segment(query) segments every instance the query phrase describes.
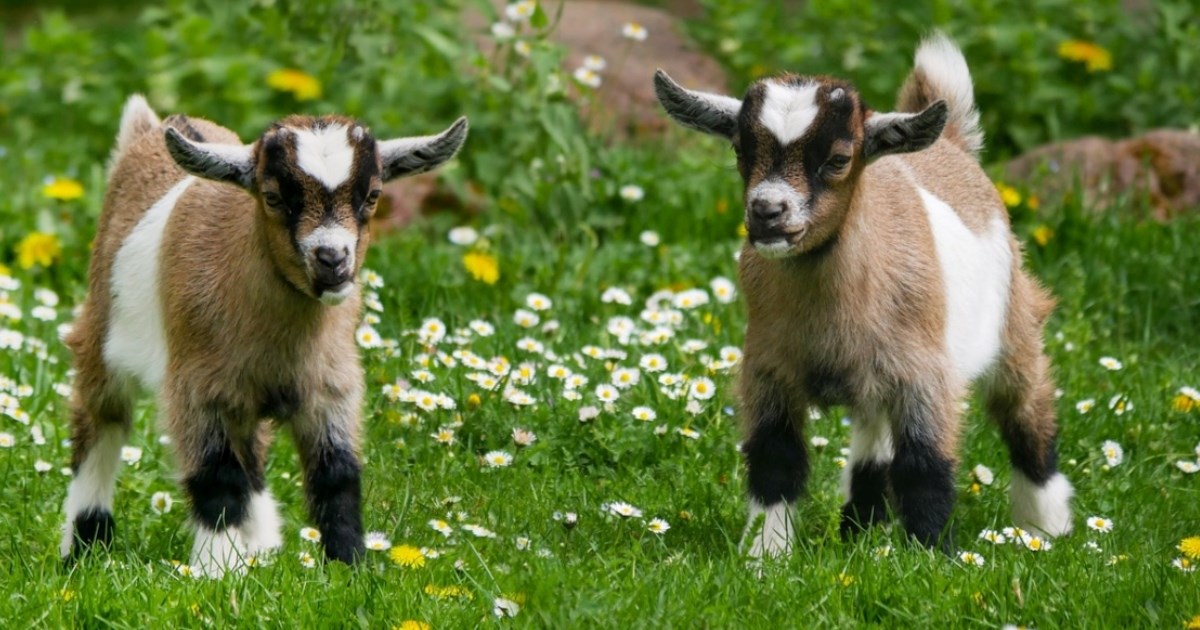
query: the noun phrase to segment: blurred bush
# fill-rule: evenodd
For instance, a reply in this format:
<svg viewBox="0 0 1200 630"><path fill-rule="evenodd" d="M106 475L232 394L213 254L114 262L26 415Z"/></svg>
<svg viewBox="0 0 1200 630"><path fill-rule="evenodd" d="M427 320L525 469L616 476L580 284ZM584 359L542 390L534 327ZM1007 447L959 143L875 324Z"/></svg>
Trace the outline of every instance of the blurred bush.
<svg viewBox="0 0 1200 630"><path fill-rule="evenodd" d="M1200 121L1200 15L1200 4L1193 0L1156 0L1152 2L1045 0L936 0L929 2L863 2L859 0L808 0L804 2L742 2L738 0L702 0L709 13L705 20L691 23L691 32L728 66L742 86L759 76L785 70L808 74L836 74L853 80L873 107L886 111L893 106L897 89L911 67L912 55L921 36L934 28L942 29L961 46L970 66L988 140L987 160L997 160L1048 141L1088 134L1121 137L1156 127L1187 127Z"/></svg>

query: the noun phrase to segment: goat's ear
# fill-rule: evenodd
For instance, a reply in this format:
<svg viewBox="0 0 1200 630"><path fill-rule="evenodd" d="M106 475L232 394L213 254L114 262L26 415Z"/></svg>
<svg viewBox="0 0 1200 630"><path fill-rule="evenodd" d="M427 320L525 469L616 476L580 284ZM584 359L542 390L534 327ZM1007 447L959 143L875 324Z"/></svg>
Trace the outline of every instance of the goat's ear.
<svg viewBox="0 0 1200 630"><path fill-rule="evenodd" d="M433 170L453 157L462 146L467 136L469 127L467 118L461 117L446 130L436 135L392 139L379 142L383 181Z"/></svg>
<svg viewBox="0 0 1200 630"><path fill-rule="evenodd" d="M669 116L684 126L710 134L732 140L737 132L737 120L742 104L739 99L715 94L685 89L672 80L663 70L658 69L654 77L655 91L658 99Z"/></svg>
<svg viewBox="0 0 1200 630"><path fill-rule="evenodd" d="M947 121L948 110L945 101L938 100L919 113L872 113L865 122L864 156L869 161L888 154L920 151L932 145L939 137Z"/></svg>
<svg viewBox="0 0 1200 630"><path fill-rule="evenodd" d="M165 141L169 152L176 163L186 172L207 179L235 184L246 189L252 189L255 169L254 149L253 145L241 145L198 142L190 140L173 127L165 127Z"/></svg>

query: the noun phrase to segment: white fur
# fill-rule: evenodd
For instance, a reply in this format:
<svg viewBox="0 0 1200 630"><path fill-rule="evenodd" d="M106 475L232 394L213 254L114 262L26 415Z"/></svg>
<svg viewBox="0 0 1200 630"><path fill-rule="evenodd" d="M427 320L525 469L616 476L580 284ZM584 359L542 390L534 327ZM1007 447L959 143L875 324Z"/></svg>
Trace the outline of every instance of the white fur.
<svg viewBox="0 0 1200 630"><path fill-rule="evenodd" d="M797 86L783 85L773 82L767 82L765 96L760 113L760 123L776 137L780 144L785 146L803 136L816 117L819 109L815 99L819 86L815 84Z"/></svg>
<svg viewBox="0 0 1200 630"><path fill-rule="evenodd" d="M961 382L966 383L983 373L999 355L1012 273L1012 256L1007 227L998 215L992 219L985 233L973 234L951 207L923 188L918 188L927 213L934 238L944 284L947 315L945 338L946 347Z"/></svg>
<svg viewBox="0 0 1200 630"><path fill-rule="evenodd" d="M972 79L966 62L959 48L943 34L935 33L923 41L915 53L914 62L915 68L923 74L932 91L947 102L948 110L947 125L956 127L963 139L967 152L977 156L983 146L984 136L979 124L979 113L975 108Z"/></svg>
<svg viewBox="0 0 1200 630"><path fill-rule="evenodd" d="M752 498L747 526L743 538L743 547L748 539L753 540L747 554L752 558L774 557L790 553L794 535L792 506L786 502L781 502L766 507ZM759 515L765 515L761 529L756 527Z"/></svg>
<svg viewBox="0 0 1200 630"><path fill-rule="evenodd" d="M850 482L853 468L858 464L867 462L887 465L894 459L894 447L891 427L887 417L882 414L859 414L853 419L850 449L847 465L842 469L841 488L846 501L851 499Z"/></svg>
<svg viewBox="0 0 1200 630"><path fill-rule="evenodd" d="M112 301L109 330L104 347L104 358L109 367L118 373L135 376L144 385L157 391L164 378L167 360L166 338L162 318L162 307L159 285L160 251L164 230L177 201L196 178L189 176L179 182L147 211L122 244L114 259L112 271Z"/></svg>
<svg viewBox="0 0 1200 630"><path fill-rule="evenodd" d="M805 227L808 221L809 210L807 199L786 182L772 179L763 181L752 188L747 196L747 207L752 207L757 200L774 205L783 204L786 209L779 219L778 227L782 232L793 233L799 231ZM795 246L785 238L770 240L759 240L752 243L761 256L771 259L779 259L791 254Z"/></svg>
<svg viewBox="0 0 1200 630"><path fill-rule="evenodd" d="M345 264L348 268L354 269L357 247L357 236L345 228L338 226L320 226L300 241L300 247L307 265L311 267L316 259L316 249L323 247L328 247L336 250L341 249L348 255ZM354 291L354 284L352 280L334 289L325 291L319 297L324 304L333 306L339 304L347 298Z"/></svg>
<svg viewBox="0 0 1200 630"><path fill-rule="evenodd" d="M111 177L111 167L115 165L136 137L144 132L158 127L162 122L150 107L144 97L138 94L134 94L128 98L123 108L119 128L116 144L110 158L109 177Z"/></svg>
<svg viewBox="0 0 1200 630"><path fill-rule="evenodd" d="M120 461L120 452L127 437L125 429L118 425L104 425L99 430L90 450L70 483L64 506L65 519L59 553L64 557L70 553L74 539L74 521L78 515L93 507L112 512L115 489L115 480Z"/></svg>
<svg viewBox="0 0 1200 630"><path fill-rule="evenodd" d="M218 532L203 525L197 525L195 539L190 564L197 574L204 577L219 578L228 571L243 572L246 566L247 546L242 532L237 528L226 528Z"/></svg>
<svg viewBox="0 0 1200 630"><path fill-rule="evenodd" d="M1040 487L1019 471L1014 470L1010 489L1013 509L1013 518L1016 525L1030 531L1053 537L1068 534L1072 528L1070 501L1074 493L1072 485L1062 473L1056 473Z"/></svg>
<svg viewBox="0 0 1200 630"><path fill-rule="evenodd" d="M340 125L331 126L317 129L291 129L296 137L297 160L300 168L323 184L329 190L333 191L348 179L353 165L354 151L348 141L347 127Z"/></svg>
<svg viewBox="0 0 1200 630"><path fill-rule="evenodd" d="M195 147L211 156L217 161L227 164L231 170L241 173L248 173L253 171L254 150L252 145L227 144L220 143L196 142L183 138Z"/></svg>
<svg viewBox="0 0 1200 630"><path fill-rule="evenodd" d="M250 499L247 520L242 527L248 553L253 554L274 550L282 545L281 530L282 523L274 500L268 489L262 492L252 494Z"/></svg>

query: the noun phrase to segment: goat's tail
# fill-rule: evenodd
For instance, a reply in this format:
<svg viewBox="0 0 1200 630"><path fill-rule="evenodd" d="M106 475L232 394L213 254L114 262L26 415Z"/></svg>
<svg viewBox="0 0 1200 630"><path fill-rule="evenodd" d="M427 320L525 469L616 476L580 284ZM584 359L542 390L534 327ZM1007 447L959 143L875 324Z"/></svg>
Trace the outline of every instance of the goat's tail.
<svg viewBox="0 0 1200 630"><path fill-rule="evenodd" d="M919 112L938 100L944 100L948 107L948 117L944 133L947 138L977 158L983 146L984 134L979 125L979 114L975 106L971 76L964 58L958 47L942 33L934 32L925 38L916 51L913 69L900 91L896 109L901 112Z"/></svg>
<svg viewBox="0 0 1200 630"><path fill-rule="evenodd" d="M145 133L159 128L161 122L158 116L151 108L144 97L139 94L134 94L128 98L123 108L116 142L109 161L109 176L119 160L128 148L138 138Z"/></svg>

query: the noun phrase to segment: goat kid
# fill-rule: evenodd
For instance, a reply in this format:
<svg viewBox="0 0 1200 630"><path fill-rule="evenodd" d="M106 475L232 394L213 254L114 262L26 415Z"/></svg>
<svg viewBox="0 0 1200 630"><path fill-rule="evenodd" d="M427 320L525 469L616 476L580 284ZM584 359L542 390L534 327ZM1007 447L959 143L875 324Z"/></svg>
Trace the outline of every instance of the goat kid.
<svg viewBox="0 0 1200 630"><path fill-rule="evenodd" d="M1042 327L1054 301L1021 267L1021 251L998 193L976 160L983 141L968 68L957 46L938 33L922 42L894 113L873 112L849 83L826 77L786 75L754 82L742 99L685 90L660 70L655 77L656 93L668 114L683 125L732 141L744 184L748 241L741 253L739 274L749 313L741 378L750 514L746 537L752 557L788 553L794 534L792 506L804 489L809 467L802 430L809 406L848 405L853 419L850 455L844 474L841 531L846 536L885 518L890 504L909 534L924 545L951 544L946 528L955 500L954 477L962 398L976 381L1006 442L1014 470L1011 493L1016 524L1048 536L1069 533L1071 485L1057 469L1054 388L1042 346Z"/></svg>
<svg viewBox="0 0 1200 630"><path fill-rule="evenodd" d="M369 224L383 181L436 168L455 154L465 139L468 124L463 118L439 135L377 141L363 125L341 116L291 116L273 124L253 143L245 146L234 133L206 120L176 115L161 121L140 95L126 101L110 166L109 183L89 271L90 289L81 314L67 340L75 356L76 375L71 410L74 479L66 497L61 553L67 559L114 536L113 497L120 450L131 430L132 408L138 383L157 392L164 426L174 445L197 533L190 562L199 573L214 576L243 567L248 557L280 546L280 518L263 476L272 419L290 429L300 455L309 507L328 558L352 563L363 551L359 446L363 384L354 334L360 315L360 290L356 281L369 240Z"/></svg>

